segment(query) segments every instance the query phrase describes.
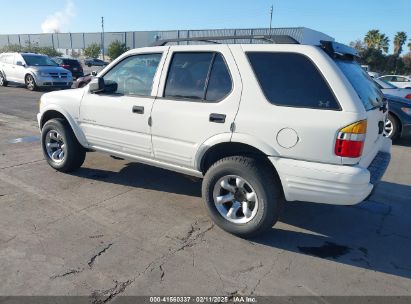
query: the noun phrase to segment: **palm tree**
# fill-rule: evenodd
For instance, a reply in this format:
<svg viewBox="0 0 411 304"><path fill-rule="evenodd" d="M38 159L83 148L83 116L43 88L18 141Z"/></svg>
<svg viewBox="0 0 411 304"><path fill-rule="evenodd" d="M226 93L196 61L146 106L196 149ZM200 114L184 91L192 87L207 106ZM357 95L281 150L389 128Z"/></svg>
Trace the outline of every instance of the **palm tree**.
<svg viewBox="0 0 411 304"><path fill-rule="evenodd" d="M375 29L368 31L368 32L365 37L364 40L368 47L369 48L380 50L383 50L384 52L388 52L389 40L389 39L386 35L379 32L380 31Z"/></svg>
<svg viewBox="0 0 411 304"><path fill-rule="evenodd" d="M396 55L398 57L402 52L403 45L404 45L407 39L407 36L405 32L397 32L397 33L394 38L393 45L394 43L394 55Z"/></svg>

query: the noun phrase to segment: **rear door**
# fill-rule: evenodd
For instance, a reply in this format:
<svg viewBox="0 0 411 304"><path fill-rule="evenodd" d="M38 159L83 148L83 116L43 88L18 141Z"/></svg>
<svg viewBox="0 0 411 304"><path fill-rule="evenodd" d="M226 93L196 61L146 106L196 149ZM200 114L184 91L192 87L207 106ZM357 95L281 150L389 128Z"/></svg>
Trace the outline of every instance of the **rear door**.
<svg viewBox="0 0 411 304"><path fill-rule="evenodd" d="M231 127L238 109L241 96L242 86L238 70L228 46L224 45L205 45L201 46L180 46L170 47L169 55L167 59L165 71L162 76L159 94L154 104L152 115L152 139L155 159L190 168L195 168L195 156L199 148L206 140L218 135L225 136L229 140L232 134Z"/></svg>

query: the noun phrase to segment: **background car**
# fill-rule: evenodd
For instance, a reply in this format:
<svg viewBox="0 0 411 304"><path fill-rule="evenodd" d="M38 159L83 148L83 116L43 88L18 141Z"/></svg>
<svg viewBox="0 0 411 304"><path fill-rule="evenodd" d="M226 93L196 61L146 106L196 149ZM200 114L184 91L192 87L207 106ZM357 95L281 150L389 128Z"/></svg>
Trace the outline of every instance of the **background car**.
<svg viewBox="0 0 411 304"><path fill-rule="evenodd" d="M411 89L405 89L399 88L391 84L380 79L374 79L377 85L384 94L393 95L391 96L396 96L408 99L411 99Z"/></svg>
<svg viewBox="0 0 411 304"><path fill-rule="evenodd" d="M109 64L109 63L99 59L95 58L88 58L84 60L84 64L88 66L88 67L95 66L105 66Z"/></svg>
<svg viewBox="0 0 411 304"><path fill-rule="evenodd" d="M85 76L84 75L83 69L80 62L76 59L60 57L56 57L52 59L59 65L59 66L68 70L72 73L74 79L81 77Z"/></svg>
<svg viewBox="0 0 411 304"><path fill-rule="evenodd" d="M83 77L79 77L74 83L74 88L81 88L85 86L90 82L93 77L93 75L92 74L88 74Z"/></svg>
<svg viewBox="0 0 411 304"><path fill-rule="evenodd" d="M411 89L411 76L391 75L385 75L378 78L382 80L392 84L399 88L404 88Z"/></svg>
<svg viewBox="0 0 411 304"><path fill-rule="evenodd" d="M387 95L383 95L388 102L388 107L389 111L385 126L384 135L389 138L394 139L405 136L411 136L411 100L403 98L397 96Z"/></svg>
<svg viewBox="0 0 411 304"><path fill-rule="evenodd" d="M33 91L40 87L47 87L52 88L56 87L61 88L71 88L73 80L72 75L70 71L58 66L58 64L45 55L30 53L18 53L4 53L0 55L0 86L7 86L9 82L11 82L25 85L27 89Z"/></svg>

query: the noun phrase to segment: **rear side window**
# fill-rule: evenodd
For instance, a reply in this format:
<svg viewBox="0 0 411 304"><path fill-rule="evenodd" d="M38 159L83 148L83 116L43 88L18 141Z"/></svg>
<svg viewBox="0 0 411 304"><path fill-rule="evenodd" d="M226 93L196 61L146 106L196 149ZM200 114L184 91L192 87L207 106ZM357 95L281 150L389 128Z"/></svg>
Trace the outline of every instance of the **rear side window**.
<svg viewBox="0 0 411 304"><path fill-rule="evenodd" d="M303 55L294 53L250 52L247 55L256 77L268 101L274 104L282 106L299 107L332 110L339 110L340 107L324 78L309 58Z"/></svg>
<svg viewBox="0 0 411 304"><path fill-rule="evenodd" d="M377 85L370 77L360 66L359 64L353 61L341 60L336 60L336 62L339 67L351 84L364 105L365 110L370 110L381 105L383 98L382 92L380 90Z"/></svg>
<svg viewBox="0 0 411 304"><path fill-rule="evenodd" d="M169 68L164 95L165 98L172 98L199 101L216 102L228 95L232 87L231 77L223 57L221 54L212 52L182 52L174 54Z"/></svg>

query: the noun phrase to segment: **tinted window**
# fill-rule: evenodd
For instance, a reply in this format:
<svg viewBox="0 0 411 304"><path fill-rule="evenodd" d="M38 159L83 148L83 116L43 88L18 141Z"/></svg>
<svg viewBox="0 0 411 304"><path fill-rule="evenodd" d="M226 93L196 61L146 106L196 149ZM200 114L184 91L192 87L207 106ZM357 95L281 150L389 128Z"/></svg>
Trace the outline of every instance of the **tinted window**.
<svg viewBox="0 0 411 304"><path fill-rule="evenodd" d="M62 59L63 64L65 64L73 66L78 66L80 65L78 61L73 59Z"/></svg>
<svg viewBox="0 0 411 304"><path fill-rule="evenodd" d="M369 76L359 65L359 64L353 61L340 60L336 60L336 62L339 67L351 84L357 93L361 100L366 110L369 110L374 108L380 106L383 98L383 96L381 92L374 81Z"/></svg>
<svg viewBox="0 0 411 304"><path fill-rule="evenodd" d="M215 101L219 101L229 94L232 88L232 83L230 75L225 62L221 54L216 54L210 76L208 84L206 96L206 100L211 102Z"/></svg>
<svg viewBox="0 0 411 304"><path fill-rule="evenodd" d="M128 57L119 63L103 76L105 81L110 80L116 82L118 85L117 94L133 95L150 96L151 94L154 77L159 63L163 54L144 54Z"/></svg>
<svg viewBox="0 0 411 304"><path fill-rule="evenodd" d="M251 52L247 54L250 62L255 74L266 97L272 103L278 105L324 109L330 109L332 110L339 109L339 105L324 79L318 70L308 58L302 55L293 53Z"/></svg>
<svg viewBox="0 0 411 304"><path fill-rule="evenodd" d="M203 100L205 93L205 87L212 59L214 54L212 53L174 53L169 70L165 90L164 97L173 98L182 98Z"/></svg>

